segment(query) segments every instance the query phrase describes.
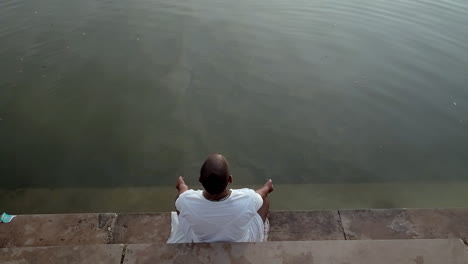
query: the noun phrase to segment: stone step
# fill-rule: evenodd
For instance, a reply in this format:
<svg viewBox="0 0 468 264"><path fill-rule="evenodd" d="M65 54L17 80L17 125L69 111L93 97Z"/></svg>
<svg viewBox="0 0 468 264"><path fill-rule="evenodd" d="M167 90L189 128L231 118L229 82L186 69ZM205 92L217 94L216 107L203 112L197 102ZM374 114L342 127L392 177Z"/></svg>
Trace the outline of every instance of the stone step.
<svg viewBox="0 0 468 264"><path fill-rule="evenodd" d="M460 208L456 209L377 209L355 210L301 211L271 211L270 220L271 227L269 237L270 241L346 240L383 239L422 239L451 238L468 239L468 209ZM145 244L164 245L170 233L170 213L144 213L126 214L102 213L100 214L67 214L33 215L19 215L9 224L0 224L0 248L81 245L104 244Z"/></svg>
<svg viewBox="0 0 468 264"><path fill-rule="evenodd" d="M436 239L428 240L411 239L407 240L366 240L302 241L285 241L258 243L225 243L164 245L154 244L101 245L20 248L8 248L0 249L0 263L16 264L29 263L47 264L52 263L72 263L133 264L156 263L163 264L168 263L213 263L217 264L228 263L245 264L249 263L326 264L411 264L468 264L468 250L461 240L451 239Z"/></svg>

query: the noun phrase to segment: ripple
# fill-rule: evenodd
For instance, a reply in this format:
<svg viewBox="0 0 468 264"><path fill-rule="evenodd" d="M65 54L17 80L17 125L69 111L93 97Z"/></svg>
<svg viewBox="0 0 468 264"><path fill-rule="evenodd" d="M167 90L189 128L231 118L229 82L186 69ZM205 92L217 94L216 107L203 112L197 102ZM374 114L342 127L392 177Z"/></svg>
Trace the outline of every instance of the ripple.
<svg viewBox="0 0 468 264"><path fill-rule="evenodd" d="M146 149L158 149L158 144L141 146L139 141L124 142L137 131L146 142L175 142L170 147L175 153L186 152L196 158L200 149L207 151L211 148L228 149L240 157L245 150L254 149L256 154L248 153L260 174L274 164L277 175L290 175L292 182L314 174L305 170L312 167L323 175L338 173L344 182L350 171L378 175L378 179L404 179L402 175L423 174L434 179L443 179L444 175L468 175L465 162L468 152L461 142L468 142L467 126L460 122L468 111L467 67L468 63L468 2L464 0L256 0L229 1L225 0L84 0L78 1L46 0L42 1L4 0L0 2L0 69L5 76L0 85L14 83L18 88L0 91L0 97L16 98L5 111L20 113L30 120L53 113L56 119L52 125L46 122L39 127L60 135L81 127L66 121L67 114L90 123L85 135L96 135L96 142L103 140L110 146L121 146L122 152L114 153L101 149L95 153L82 153L96 158L93 168L103 160L112 165L114 161L101 157L138 157ZM313 149L321 161L302 160L292 171L286 171L285 154L297 149ZM179 163L154 154L166 162L157 163L160 168L148 166L151 171L172 171ZM383 143L390 146L377 156L368 151ZM178 138L193 138L193 149L178 143ZM39 142L54 141L26 133L24 138ZM66 148L57 148L55 155L59 163L62 152L73 157ZM117 133L110 138L104 133L110 127ZM88 106L85 117L78 106ZM135 171L135 166L129 164L125 171ZM185 125L169 127L168 123ZM60 127L64 121L69 127ZM25 147L19 151L29 153Z"/></svg>

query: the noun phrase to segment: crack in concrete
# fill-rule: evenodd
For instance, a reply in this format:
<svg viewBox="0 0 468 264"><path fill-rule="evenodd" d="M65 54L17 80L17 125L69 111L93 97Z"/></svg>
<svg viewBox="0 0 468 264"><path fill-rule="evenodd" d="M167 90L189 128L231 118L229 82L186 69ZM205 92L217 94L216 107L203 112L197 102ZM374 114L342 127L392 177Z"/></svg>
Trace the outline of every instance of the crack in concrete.
<svg viewBox="0 0 468 264"><path fill-rule="evenodd" d="M121 257L120 264L123 264L124 260L125 260L126 252L128 244L124 244L122 251Z"/></svg>
<svg viewBox="0 0 468 264"><path fill-rule="evenodd" d="M338 216L339 216L338 221L340 228L343 234L345 240L348 240L346 233L344 229L343 223L342 222L342 218L340 210L337 210Z"/></svg>

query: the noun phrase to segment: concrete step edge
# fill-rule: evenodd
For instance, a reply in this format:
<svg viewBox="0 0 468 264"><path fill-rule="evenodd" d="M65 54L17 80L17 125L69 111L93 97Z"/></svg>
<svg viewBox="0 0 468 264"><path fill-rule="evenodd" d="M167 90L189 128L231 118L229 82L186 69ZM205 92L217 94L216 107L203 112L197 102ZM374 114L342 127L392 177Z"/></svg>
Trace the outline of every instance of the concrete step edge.
<svg viewBox="0 0 468 264"><path fill-rule="evenodd" d="M385 264L389 263L466 264L468 260L468 249L460 239L400 239L398 240L348 240L320 241L279 241L259 243L218 243L163 245L157 244L126 244L93 245L7 248L0 249L0 263L72 263L128 263L232 263L270 263L274 262L285 263L312 263L316 264L329 263L376 263Z"/></svg>

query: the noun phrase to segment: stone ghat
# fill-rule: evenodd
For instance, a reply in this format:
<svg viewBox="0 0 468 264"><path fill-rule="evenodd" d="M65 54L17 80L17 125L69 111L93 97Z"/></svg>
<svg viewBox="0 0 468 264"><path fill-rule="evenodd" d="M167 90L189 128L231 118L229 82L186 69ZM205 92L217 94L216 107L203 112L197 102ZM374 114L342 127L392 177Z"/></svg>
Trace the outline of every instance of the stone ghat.
<svg viewBox="0 0 468 264"><path fill-rule="evenodd" d="M270 263L380 263L457 263L468 264L468 248L465 244L468 238L468 209L378 209L356 210L304 211L272 211L270 215L270 224L269 243L230 243L165 245L170 232L170 213L145 213L117 214L113 213L83 214L20 215L7 224L0 224L0 263L184 263L253 263L266 261Z"/></svg>
<svg viewBox="0 0 468 264"><path fill-rule="evenodd" d="M62 263L68 264L72 263L129 264L170 264L174 263L203 264L217 264L230 263L234 264L271 263L300 264L468 264L468 250L460 240L450 239L409 239L405 240L339 240L317 241L281 241L258 243L226 243L165 245L149 244L130 244L126 245L116 244L87 245L75 246L7 248L0 249L0 264L12 264L35 263L41 264Z"/></svg>

